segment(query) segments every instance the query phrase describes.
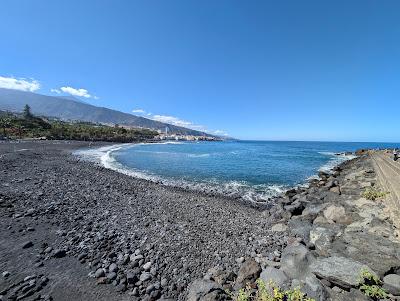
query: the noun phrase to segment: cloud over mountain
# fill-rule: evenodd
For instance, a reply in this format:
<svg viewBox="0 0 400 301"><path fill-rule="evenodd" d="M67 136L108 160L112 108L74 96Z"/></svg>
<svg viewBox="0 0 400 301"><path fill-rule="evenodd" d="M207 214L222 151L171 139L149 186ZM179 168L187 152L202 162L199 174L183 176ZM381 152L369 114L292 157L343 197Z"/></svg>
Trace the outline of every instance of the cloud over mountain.
<svg viewBox="0 0 400 301"><path fill-rule="evenodd" d="M31 79L9 77L6 77L0 76L0 88L11 89L23 91L27 91L32 92L36 91L40 89L40 84L37 80Z"/></svg>

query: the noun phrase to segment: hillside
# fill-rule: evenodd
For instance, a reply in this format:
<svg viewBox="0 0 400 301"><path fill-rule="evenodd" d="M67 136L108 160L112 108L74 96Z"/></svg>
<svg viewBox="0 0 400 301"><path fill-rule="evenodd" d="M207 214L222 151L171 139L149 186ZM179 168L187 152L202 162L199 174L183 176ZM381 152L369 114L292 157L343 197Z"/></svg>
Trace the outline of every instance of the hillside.
<svg viewBox="0 0 400 301"><path fill-rule="evenodd" d="M0 110L0 138L20 139L24 138L43 139L44 137L49 140L69 140L92 141L122 142L120 143L130 142L147 141L154 138L158 133L148 129L136 128L128 129L120 127L116 127L85 122L67 122L56 120L45 120L30 113L18 114L7 113Z"/></svg>
<svg viewBox="0 0 400 301"><path fill-rule="evenodd" d="M76 120L96 123L113 124L147 128L151 129L164 131L167 126L170 133L189 135L203 135L210 136L208 134L198 131L164 123L103 107L99 107L76 100L72 98L62 96L58 97L53 96L49 96L28 92L0 88L0 110L18 112L22 111L25 104L29 105L35 115L54 117L64 120Z"/></svg>

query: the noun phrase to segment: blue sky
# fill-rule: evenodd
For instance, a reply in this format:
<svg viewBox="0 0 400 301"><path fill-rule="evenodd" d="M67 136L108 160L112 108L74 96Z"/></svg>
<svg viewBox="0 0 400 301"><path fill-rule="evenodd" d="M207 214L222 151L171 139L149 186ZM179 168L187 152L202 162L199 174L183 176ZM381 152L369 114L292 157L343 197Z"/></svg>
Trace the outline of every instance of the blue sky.
<svg viewBox="0 0 400 301"><path fill-rule="evenodd" d="M72 93L93 104L128 112L143 110L150 118L169 121L195 128L204 128L244 139L361 141L400 141L400 1L206 1L173 1L110 1L60 1L2 0L0 6L0 83L51 95Z"/></svg>

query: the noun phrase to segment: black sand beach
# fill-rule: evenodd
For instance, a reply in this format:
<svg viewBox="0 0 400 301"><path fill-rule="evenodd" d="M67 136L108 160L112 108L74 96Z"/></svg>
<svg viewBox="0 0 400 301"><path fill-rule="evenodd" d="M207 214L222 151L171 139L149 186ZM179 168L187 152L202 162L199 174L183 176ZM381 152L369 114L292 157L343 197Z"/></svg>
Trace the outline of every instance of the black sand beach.
<svg viewBox="0 0 400 301"><path fill-rule="evenodd" d="M378 185L370 158L366 155L343 164L332 175L322 174L320 180L313 182L310 187L288 192L275 200L275 205L269 209L256 207L223 197L208 196L129 177L88 162L84 162L70 154L73 150L88 146L85 142L53 141L0 142L0 267L1 273L0 294L4 300L152 300L162 299L183 300L222 300L227 298L223 290L237 288L246 280L252 281L259 277L281 281L284 288L298 284L312 297L318 300L370 300L356 289L355 279L360 268L365 265L381 278L389 275L397 275L400 265L399 244L383 202L372 202L360 197L365 188ZM329 265L329 259L339 264ZM396 290L390 287L390 292L395 294Z"/></svg>
<svg viewBox="0 0 400 301"><path fill-rule="evenodd" d="M117 291L125 289L123 285L108 286L96 285L96 278L91 279L86 276L102 261L107 265L135 254L138 260L131 268L137 277L148 278L138 291L149 289L152 296L162 296L182 299L188 284L194 279L203 275L209 267L218 266L234 269L237 264L235 259L257 253L265 253L280 250L284 241L283 237L267 234L272 220L267 218L264 212L224 198L209 197L140 180L111 171L87 162L82 162L70 154L72 150L89 145L81 142L34 141L36 142L0 143L1 173L1 249L0 270L10 272L10 276L1 282L1 290L21 280L27 276L42 274L51 280L39 293L43 295L49 294L57 300L100 300L121 299ZM59 259L44 251L49 248L66 250L66 256ZM144 273L136 269L148 261L150 268ZM30 240L34 245L24 250L21 245ZM80 257L84 264L80 265L73 256ZM154 284L154 289L149 288L149 284ZM37 263L44 263L40 268Z"/></svg>

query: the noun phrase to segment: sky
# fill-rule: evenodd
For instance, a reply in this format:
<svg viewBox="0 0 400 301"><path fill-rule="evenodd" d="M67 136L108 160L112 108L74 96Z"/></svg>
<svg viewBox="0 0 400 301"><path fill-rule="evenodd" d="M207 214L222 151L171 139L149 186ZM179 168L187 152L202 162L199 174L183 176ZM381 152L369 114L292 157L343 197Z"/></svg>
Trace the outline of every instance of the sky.
<svg viewBox="0 0 400 301"><path fill-rule="evenodd" d="M281 140L361 141L377 141L400 142L400 1L309 1L161 0L127 1L115 0L64 0L2 0L0 4L0 86L35 92L48 95L74 95L89 103L176 124L242 139Z"/></svg>

